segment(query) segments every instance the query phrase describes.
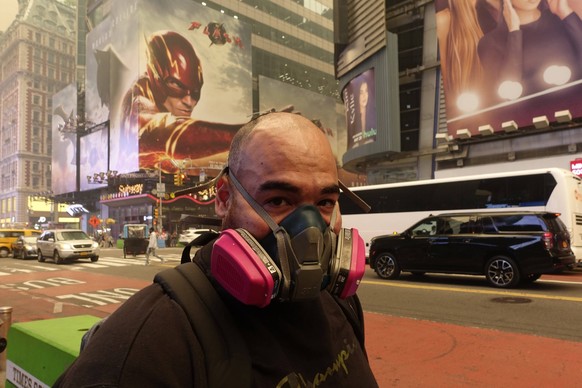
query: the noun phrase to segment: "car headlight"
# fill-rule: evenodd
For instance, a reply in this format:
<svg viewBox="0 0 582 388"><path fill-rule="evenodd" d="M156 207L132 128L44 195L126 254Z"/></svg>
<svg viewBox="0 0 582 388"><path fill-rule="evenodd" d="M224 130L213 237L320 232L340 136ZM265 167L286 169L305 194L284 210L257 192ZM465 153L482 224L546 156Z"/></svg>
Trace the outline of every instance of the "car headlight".
<svg viewBox="0 0 582 388"><path fill-rule="evenodd" d="M72 249L72 245L67 243L61 243L60 246L61 249L66 250L70 250Z"/></svg>
<svg viewBox="0 0 582 388"><path fill-rule="evenodd" d="M36 249L31 245L27 245L23 248L26 250L30 251Z"/></svg>
<svg viewBox="0 0 582 388"><path fill-rule="evenodd" d="M96 248L100 246L99 245L97 242L93 242L92 244L92 248Z"/></svg>

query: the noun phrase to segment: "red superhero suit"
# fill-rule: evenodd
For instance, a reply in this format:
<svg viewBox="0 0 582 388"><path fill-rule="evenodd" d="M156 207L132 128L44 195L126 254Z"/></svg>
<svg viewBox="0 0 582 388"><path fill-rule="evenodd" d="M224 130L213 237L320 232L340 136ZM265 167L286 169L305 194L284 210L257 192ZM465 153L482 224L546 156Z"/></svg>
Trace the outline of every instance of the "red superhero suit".
<svg viewBox="0 0 582 388"><path fill-rule="evenodd" d="M178 33L170 31L161 31L153 34L147 39L148 55L147 70L126 94L123 100L122 133L130 134L134 131L127 130L137 125L139 141L139 169L154 169L161 163L162 170L168 173L176 172L177 168L169 159L178 160L190 159L194 165L204 166L211 158L224 158L219 154L227 153L233 136L243 124L224 124L197 120L190 117L190 113L200 98L203 81L202 65L191 43Z"/></svg>

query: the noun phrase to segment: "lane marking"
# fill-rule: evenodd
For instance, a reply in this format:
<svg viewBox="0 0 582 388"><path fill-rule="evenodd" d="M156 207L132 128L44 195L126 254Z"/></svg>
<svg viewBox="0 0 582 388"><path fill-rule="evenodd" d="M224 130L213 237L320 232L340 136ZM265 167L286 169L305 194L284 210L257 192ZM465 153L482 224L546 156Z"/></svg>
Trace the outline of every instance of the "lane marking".
<svg viewBox="0 0 582 388"><path fill-rule="evenodd" d="M398 283L366 280L360 283L367 284L403 288L418 289L464 293L480 294L502 296L509 296L526 297L534 299L560 300L565 301L582 302L582 297L578 297L558 296L542 294L533 294L522 292L494 290L481 290L463 289L451 287L435 286L418 285L402 284Z"/></svg>

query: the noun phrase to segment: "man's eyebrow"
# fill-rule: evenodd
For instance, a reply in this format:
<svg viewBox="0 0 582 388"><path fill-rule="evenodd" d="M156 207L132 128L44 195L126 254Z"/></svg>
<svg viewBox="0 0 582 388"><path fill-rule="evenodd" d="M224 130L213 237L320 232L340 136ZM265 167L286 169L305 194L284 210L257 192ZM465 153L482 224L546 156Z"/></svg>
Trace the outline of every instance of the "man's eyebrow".
<svg viewBox="0 0 582 388"><path fill-rule="evenodd" d="M267 181L263 183L259 187L259 191L279 190L294 193L299 193L301 189L297 186L284 181L279 181L273 180L271 181Z"/></svg>
<svg viewBox="0 0 582 388"><path fill-rule="evenodd" d="M265 182L259 186L259 191L277 190L284 191L292 193L300 193L301 188L297 186L284 181L278 181L269 181ZM322 188L321 194L340 194L340 189L338 183L333 185Z"/></svg>

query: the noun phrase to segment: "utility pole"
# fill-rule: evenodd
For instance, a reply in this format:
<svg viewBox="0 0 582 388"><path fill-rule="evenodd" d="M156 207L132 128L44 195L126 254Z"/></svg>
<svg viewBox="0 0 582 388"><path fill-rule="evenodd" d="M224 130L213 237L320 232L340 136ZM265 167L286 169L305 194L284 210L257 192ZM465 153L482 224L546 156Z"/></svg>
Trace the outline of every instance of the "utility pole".
<svg viewBox="0 0 582 388"><path fill-rule="evenodd" d="M165 195L165 184L162 183L161 164L161 160L159 163L159 177L158 184L156 188L157 192L157 195L159 199L159 204L158 212L159 216L158 223L158 232L161 233L162 231L163 220L162 207L162 200Z"/></svg>

